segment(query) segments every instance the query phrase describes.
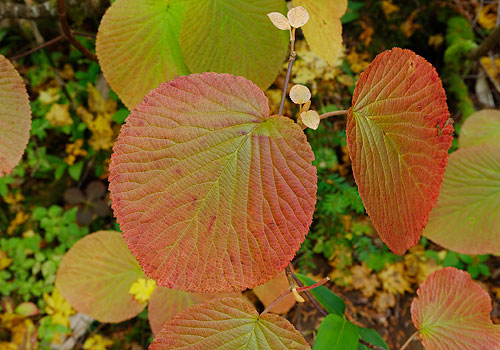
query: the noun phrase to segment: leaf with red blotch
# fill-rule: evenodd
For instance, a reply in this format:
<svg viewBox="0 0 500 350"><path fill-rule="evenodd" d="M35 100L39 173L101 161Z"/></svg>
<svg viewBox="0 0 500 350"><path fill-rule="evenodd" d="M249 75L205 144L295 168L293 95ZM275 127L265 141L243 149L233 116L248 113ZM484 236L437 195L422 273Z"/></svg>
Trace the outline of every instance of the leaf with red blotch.
<svg viewBox="0 0 500 350"><path fill-rule="evenodd" d="M307 234L314 210L317 178L312 162L314 155L302 129L289 118L269 115L268 101L263 92L249 80L227 74L203 73L177 78L160 86L148 94L127 119L115 144L110 166L110 189L113 209L129 247L147 274L162 286L192 292L223 292L240 291L265 282L282 270L294 256Z"/></svg>
<svg viewBox="0 0 500 350"><path fill-rule="evenodd" d="M353 171L365 208L381 238L394 253L401 254L417 243L426 224L431 210L437 201L448 156L447 152L451 145L453 128L448 121L449 117L445 93L438 75L432 65L412 51L395 48L379 54L360 77L354 92L352 106L349 110L347 125L347 140Z"/></svg>
<svg viewBox="0 0 500 350"><path fill-rule="evenodd" d="M10 173L20 160L28 143L31 125L31 112L28 95L23 80L13 66L4 56L0 55L0 177Z"/></svg>
<svg viewBox="0 0 500 350"><path fill-rule="evenodd" d="M191 306L211 299L225 297L229 296L234 297L241 297L240 293L223 294L205 293L192 293L170 289L165 287L156 287L151 296L148 306L148 318L153 334L157 334L161 329L165 323L181 312L185 309Z"/></svg>
<svg viewBox="0 0 500 350"><path fill-rule="evenodd" d="M293 349L298 350L311 349L301 334L285 319L277 315L268 313L261 316L257 313L252 305L242 299L236 298L221 298L191 307L167 323L156 336L148 350L184 349L189 350L210 350L214 349L225 350L241 349L252 350L264 349L283 350Z"/></svg>
<svg viewBox="0 0 500 350"><path fill-rule="evenodd" d="M500 350L500 326L492 324L490 317L491 308L491 300L487 292L482 289L477 283L473 282L468 273L452 267L448 267L432 273L420 286L417 292L417 297L412 301L411 312L413 323L418 330L424 346L428 350L455 350L459 349L476 350Z"/></svg>
<svg viewBox="0 0 500 350"><path fill-rule="evenodd" d="M445 174L442 188L437 205L432 211L427 225L423 233L425 237L446 248L464 254L494 254L500 252L500 147L495 147L488 145L487 138L476 138L483 140L483 144L460 149L451 154ZM473 134L466 142L473 142Z"/></svg>
<svg viewBox="0 0 500 350"><path fill-rule="evenodd" d="M259 299L266 308L276 299L284 292L288 290L290 287L286 274L283 270L275 277L264 284L254 287L253 290L254 293ZM280 314L284 314L288 312L295 304L296 300L292 293L283 299L273 307L270 311L276 313Z"/></svg>
<svg viewBox="0 0 500 350"><path fill-rule="evenodd" d="M144 309L146 303L140 303L129 292L131 285L139 279L145 277L138 263L128 249L120 233L113 231L99 231L81 238L64 256L56 276L56 287L64 297L77 311L88 315L101 322L121 322L137 315Z"/></svg>

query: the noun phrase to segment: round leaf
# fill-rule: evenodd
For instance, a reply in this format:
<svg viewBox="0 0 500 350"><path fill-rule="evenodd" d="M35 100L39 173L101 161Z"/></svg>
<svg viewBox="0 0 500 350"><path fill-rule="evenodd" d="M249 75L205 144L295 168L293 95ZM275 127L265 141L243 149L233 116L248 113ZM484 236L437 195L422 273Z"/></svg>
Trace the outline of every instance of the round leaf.
<svg viewBox="0 0 500 350"><path fill-rule="evenodd" d="M170 289L163 287L156 287L156 288L151 296L148 306L148 315L149 323L154 334L158 333L166 322L170 320L185 309L191 306L211 299L218 298L230 295L222 294L212 294L206 293L202 294L192 293ZM238 297L237 293L232 293L231 297Z"/></svg>
<svg viewBox="0 0 500 350"><path fill-rule="evenodd" d="M418 297L413 300L411 308L412 319L415 326L419 331L421 338L426 350L455 350L459 349L476 350L500 350L500 326L491 324L490 313L492 309L489 295L477 284L473 282L469 273L449 267L437 271L430 275L420 286L417 292Z"/></svg>
<svg viewBox="0 0 500 350"><path fill-rule="evenodd" d="M289 94L292 101L296 104L303 104L307 102L311 99L311 92L306 86L298 84L292 87Z"/></svg>
<svg viewBox="0 0 500 350"><path fill-rule="evenodd" d="M320 117L319 115L316 111L312 110L308 110L310 111L303 112L301 113L300 118L302 122L305 126L314 130L318 128L320 121Z"/></svg>
<svg viewBox="0 0 500 350"><path fill-rule="evenodd" d="M262 88L266 88L271 85L281 68L287 52L289 35L285 32L277 31L266 15L271 12L283 12L286 7L284 0L196 0L187 2L187 8L181 31L180 43L184 59L191 72L195 73L208 72L229 73L246 77ZM203 43L201 50L199 44Z"/></svg>
<svg viewBox="0 0 500 350"><path fill-rule="evenodd" d="M189 350L193 349L200 350L211 350L215 349L226 350L240 349L245 350L287 350L291 349L300 350L310 349L302 335L285 319L273 314L259 315L251 304L241 299L235 298L221 298L191 307L167 323L155 338L149 349L154 350L179 349Z"/></svg>
<svg viewBox="0 0 500 350"><path fill-rule="evenodd" d="M77 311L88 315L101 322L121 322L135 316L144 309L145 304L137 302L129 292L131 285L144 275L139 265L128 249L120 233L113 231L99 231L81 238L64 256L56 276L56 286L63 296Z"/></svg>
<svg viewBox="0 0 500 350"><path fill-rule="evenodd" d="M302 6L308 11L310 18L309 22L302 28L308 44L313 51L328 62L332 66L336 65L340 62L337 62L342 54L342 31L341 18L347 10L347 0L293 0L293 4L297 6Z"/></svg>
<svg viewBox="0 0 500 350"><path fill-rule="evenodd" d="M448 249L464 254L491 254L500 252L500 147L492 147L485 144L459 150L451 154L437 205L432 211L426 228L423 235Z"/></svg>
<svg viewBox="0 0 500 350"><path fill-rule="evenodd" d="M12 65L4 56L0 55L0 177L10 173L20 160L28 143L31 124L31 111L28 96L24 82Z"/></svg>
<svg viewBox="0 0 500 350"><path fill-rule="evenodd" d="M308 12L305 8L301 6L297 6L289 10L287 15L289 22L292 27L297 28L304 26L309 20L309 16Z"/></svg>
<svg viewBox="0 0 500 350"><path fill-rule="evenodd" d="M113 209L129 246L146 273L160 285L175 289L197 292L240 291L265 282L282 270L294 256L308 231L314 209L317 177L315 168L312 164L313 153L300 127L288 118L269 115L267 99L261 90L247 79L226 74L205 73L181 77L163 84L146 96L145 100L129 116L115 144L110 166L110 189Z"/></svg>
<svg viewBox="0 0 500 350"><path fill-rule="evenodd" d="M481 144L485 144L493 146L498 146L500 137L500 110L485 109L475 113L468 118L466 120L462 126L460 133L459 144L462 148Z"/></svg>
<svg viewBox="0 0 500 350"><path fill-rule="evenodd" d="M418 242L431 210L437 201L452 139L453 128L451 124L446 125L449 115L447 108L445 93L437 73L430 63L411 51L395 48L379 54L360 77L354 92L352 107L349 111L346 131L348 147L354 174L365 208L380 236L393 252L401 254Z"/></svg>
<svg viewBox="0 0 500 350"><path fill-rule="evenodd" d="M145 94L165 81L189 72L183 60L179 44L179 38L182 20L185 12L185 1L173 0L116 0L106 12L102 19L97 36L96 51L101 68L112 89L116 92L127 107L131 109L139 103Z"/></svg>

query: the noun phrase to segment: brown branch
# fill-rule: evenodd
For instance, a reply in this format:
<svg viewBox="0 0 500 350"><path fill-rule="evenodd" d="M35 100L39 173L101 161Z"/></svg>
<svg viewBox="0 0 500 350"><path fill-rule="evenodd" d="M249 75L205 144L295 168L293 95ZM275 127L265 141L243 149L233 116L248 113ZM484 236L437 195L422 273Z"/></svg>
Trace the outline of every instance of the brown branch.
<svg viewBox="0 0 500 350"><path fill-rule="evenodd" d="M39 50L52 45L66 38L62 35L59 36L41 44L36 47L29 50L23 53L18 54L9 58L9 60L17 60L20 58L24 57L33 53Z"/></svg>
<svg viewBox="0 0 500 350"><path fill-rule="evenodd" d="M71 29L68 22L65 7L64 0L57 0L58 13L60 25L66 39L72 44L86 57L92 60L97 61L96 55L92 53L75 38Z"/></svg>
<svg viewBox="0 0 500 350"><path fill-rule="evenodd" d="M49 0L45 2L40 4L28 5L8 2L4 2L0 3L0 19L11 18L35 19L44 18L51 18L57 16L57 12L55 8L51 4Z"/></svg>
<svg viewBox="0 0 500 350"><path fill-rule="evenodd" d="M471 50L468 55L468 58L472 60L476 60L485 55L493 48L500 43L500 26L497 26L490 34L487 38L483 40L481 44L477 47Z"/></svg>
<svg viewBox="0 0 500 350"><path fill-rule="evenodd" d="M294 62L296 58L295 43L295 32L296 28L292 28L290 34L290 51L289 62L284 85L281 101L280 103L278 115L282 115L283 113L284 105L286 98L289 83L292 69Z"/></svg>

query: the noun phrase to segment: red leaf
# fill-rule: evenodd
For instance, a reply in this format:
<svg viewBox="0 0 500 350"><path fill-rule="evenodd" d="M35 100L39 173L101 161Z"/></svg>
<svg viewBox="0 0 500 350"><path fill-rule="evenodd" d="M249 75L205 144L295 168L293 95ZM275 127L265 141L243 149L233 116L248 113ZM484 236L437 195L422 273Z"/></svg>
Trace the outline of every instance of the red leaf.
<svg viewBox="0 0 500 350"><path fill-rule="evenodd" d="M360 77L354 92L352 107L349 111L347 126L347 140L354 174L365 208L380 236L393 252L402 254L419 240L432 208L437 201L448 156L447 152L451 145L453 128L450 124L446 124L449 117L445 93L437 73L430 63L412 51L395 48L379 54Z"/></svg>
<svg viewBox="0 0 500 350"><path fill-rule="evenodd" d="M488 294L478 284L473 282L469 274L452 267L448 267L432 273L420 286L417 292L418 297L413 300L411 308L412 319L415 326L419 331L426 350L455 350L459 349L476 350L500 350L500 326L492 324L490 319L491 305L491 300Z"/></svg>
<svg viewBox="0 0 500 350"><path fill-rule="evenodd" d="M114 211L129 247L147 274L161 286L193 292L213 292L240 291L265 282L282 270L294 256L308 231L314 209L317 177L315 168L312 164L313 153L300 127L287 117L270 116L267 99L261 90L247 79L226 74L206 73L181 77L161 85L146 96L128 118L115 145L110 167L110 190Z"/></svg>
<svg viewBox="0 0 500 350"><path fill-rule="evenodd" d="M0 55L0 177L10 173L20 160L23 154L29 139L31 123L31 112L28 95L23 80L8 60L4 56Z"/></svg>

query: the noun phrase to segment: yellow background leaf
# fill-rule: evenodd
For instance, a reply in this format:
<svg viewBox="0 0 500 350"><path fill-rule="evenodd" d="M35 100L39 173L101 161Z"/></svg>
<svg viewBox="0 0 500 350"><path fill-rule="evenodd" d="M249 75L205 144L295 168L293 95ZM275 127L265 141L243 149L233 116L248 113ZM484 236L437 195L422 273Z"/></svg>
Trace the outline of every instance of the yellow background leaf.
<svg viewBox="0 0 500 350"><path fill-rule="evenodd" d="M303 6L309 13L310 19L308 23L302 28L307 41L311 49L324 59L331 65L335 65L342 52L342 27L340 19L346 11L347 7L347 0L338 0L334 1L328 0L293 0L294 6Z"/></svg>

